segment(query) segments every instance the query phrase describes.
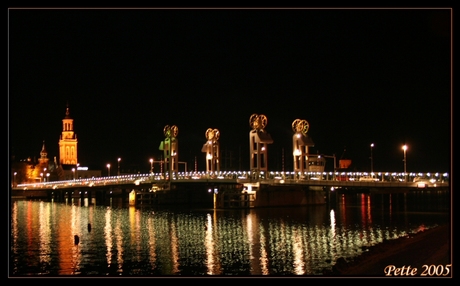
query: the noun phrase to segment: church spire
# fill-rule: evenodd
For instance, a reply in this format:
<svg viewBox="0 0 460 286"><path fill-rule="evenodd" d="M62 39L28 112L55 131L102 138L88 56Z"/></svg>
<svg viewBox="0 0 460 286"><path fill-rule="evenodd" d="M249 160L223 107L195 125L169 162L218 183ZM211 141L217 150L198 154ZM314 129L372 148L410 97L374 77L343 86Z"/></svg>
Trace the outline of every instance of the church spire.
<svg viewBox="0 0 460 286"><path fill-rule="evenodd" d="M69 105L67 101L66 110L66 114L65 118L70 118L70 114Z"/></svg>
<svg viewBox="0 0 460 286"><path fill-rule="evenodd" d="M47 152L45 146L45 140L43 140L43 144L41 152L40 151L41 158L47 158Z"/></svg>

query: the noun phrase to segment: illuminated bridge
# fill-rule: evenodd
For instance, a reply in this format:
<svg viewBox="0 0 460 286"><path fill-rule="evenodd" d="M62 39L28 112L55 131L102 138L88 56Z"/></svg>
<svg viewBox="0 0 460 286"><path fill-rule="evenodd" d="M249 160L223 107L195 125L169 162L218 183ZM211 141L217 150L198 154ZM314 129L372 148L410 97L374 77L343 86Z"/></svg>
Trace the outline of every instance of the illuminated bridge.
<svg viewBox="0 0 460 286"><path fill-rule="evenodd" d="M333 173L335 172L311 173L279 172L260 173L257 177L251 176L251 171L237 171L225 172L212 173L204 172L181 172L173 175L171 182L182 183L207 182L240 183L281 184L294 184L310 186L347 187L391 187L424 188L449 187L449 173L408 173L405 180L404 173L388 172L379 172L372 175L366 172ZM134 174L105 177L97 177L80 179L22 184L12 187L16 190L51 189L104 187L111 186L119 186L132 187L136 189L146 187L150 189L170 183L169 176L161 173L153 174Z"/></svg>
<svg viewBox="0 0 460 286"><path fill-rule="evenodd" d="M402 173L340 173L336 172L308 173L284 172L255 173L249 172L192 172L172 173L171 180L163 173L138 174L47 182L27 184L19 184L12 188L12 198L45 198L57 201L64 201L76 198L94 200L101 202L113 197L120 197L131 205L145 204L152 205L203 205L216 208L244 208L272 206L283 206L321 204L326 202L327 198L342 192L357 192L394 193L431 190L438 191L449 191L449 175L437 173L410 173L406 176Z"/></svg>
<svg viewBox="0 0 460 286"><path fill-rule="evenodd" d="M127 174L115 176L86 178L61 181L52 181L14 185L12 189L12 197L45 197L59 200L70 199L75 197L103 199L117 195L123 198L129 198L130 204L146 203L159 204L189 204L196 205L202 203L219 207L246 207L320 204L326 202L325 193L354 192L405 192L422 189L435 190L448 189L450 179L448 173L408 173L404 164L404 173L388 172L339 172L338 170L348 169L351 160L340 160L337 168L335 155L331 156L309 153L308 148L315 145L307 133L310 126L306 120L297 119L292 123L293 135L293 172L268 171L268 145L274 142L265 129L267 118L263 115L253 114L250 118L251 131L249 132L250 154L250 171L220 171L219 129L208 128L205 133L207 140L202 149L206 159L206 171L178 172L179 156L177 126L166 125L164 129L165 138L158 148L164 152L160 173L153 173L152 158L150 174ZM334 158L334 172L324 172L326 158ZM403 145L405 155L407 147Z"/></svg>

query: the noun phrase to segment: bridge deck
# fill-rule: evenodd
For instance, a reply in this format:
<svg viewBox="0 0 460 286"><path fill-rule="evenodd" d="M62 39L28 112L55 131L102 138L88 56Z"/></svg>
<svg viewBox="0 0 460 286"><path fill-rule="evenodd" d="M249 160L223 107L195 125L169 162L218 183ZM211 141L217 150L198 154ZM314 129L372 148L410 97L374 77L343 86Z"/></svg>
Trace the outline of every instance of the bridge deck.
<svg viewBox="0 0 460 286"><path fill-rule="evenodd" d="M138 189L155 186L165 186L170 184L193 184L197 183L201 184L205 183L214 184L244 184L255 183L273 185L296 185L311 186L334 187L367 188L445 188L449 187L449 181L441 181L431 182L427 181L421 182L381 181L349 181L327 180L291 179L263 179L229 178L202 178L198 179L188 178L183 178L171 181L163 179L158 179L147 177L103 178L48 182L28 184L20 184L12 188L14 190L59 189L74 189L114 187Z"/></svg>

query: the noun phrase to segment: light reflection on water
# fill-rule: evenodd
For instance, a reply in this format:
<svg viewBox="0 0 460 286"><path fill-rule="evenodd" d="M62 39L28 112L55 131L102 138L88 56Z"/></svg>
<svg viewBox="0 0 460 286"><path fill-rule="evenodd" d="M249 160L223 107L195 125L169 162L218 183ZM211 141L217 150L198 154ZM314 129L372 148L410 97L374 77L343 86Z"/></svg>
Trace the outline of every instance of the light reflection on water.
<svg viewBox="0 0 460 286"><path fill-rule="evenodd" d="M418 198L414 204L408 204L406 195L379 195L357 194L337 197L336 203L329 205L286 208L268 208L247 210L181 209L168 210L162 209L95 205L95 201L87 202L76 199L68 204L38 201L11 201L10 276L164 276L172 275L191 276L216 275L308 275L317 276L330 269L340 257L351 258L361 254L367 247L426 228L449 222L449 211L445 207L447 201L434 206L432 199ZM75 244L75 235L79 236L79 243Z"/></svg>

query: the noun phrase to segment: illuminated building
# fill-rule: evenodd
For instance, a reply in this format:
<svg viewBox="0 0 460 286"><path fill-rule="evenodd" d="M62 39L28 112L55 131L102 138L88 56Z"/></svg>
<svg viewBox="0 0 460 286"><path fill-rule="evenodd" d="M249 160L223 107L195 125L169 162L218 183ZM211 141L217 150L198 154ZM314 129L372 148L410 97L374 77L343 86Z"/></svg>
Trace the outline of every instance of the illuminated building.
<svg viewBox="0 0 460 286"><path fill-rule="evenodd" d="M73 119L70 117L69 106L67 105L65 118L62 120L63 126L63 130L59 141L60 165L72 165L76 166L78 162L77 155L77 137L74 131L73 126Z"/></svg>

